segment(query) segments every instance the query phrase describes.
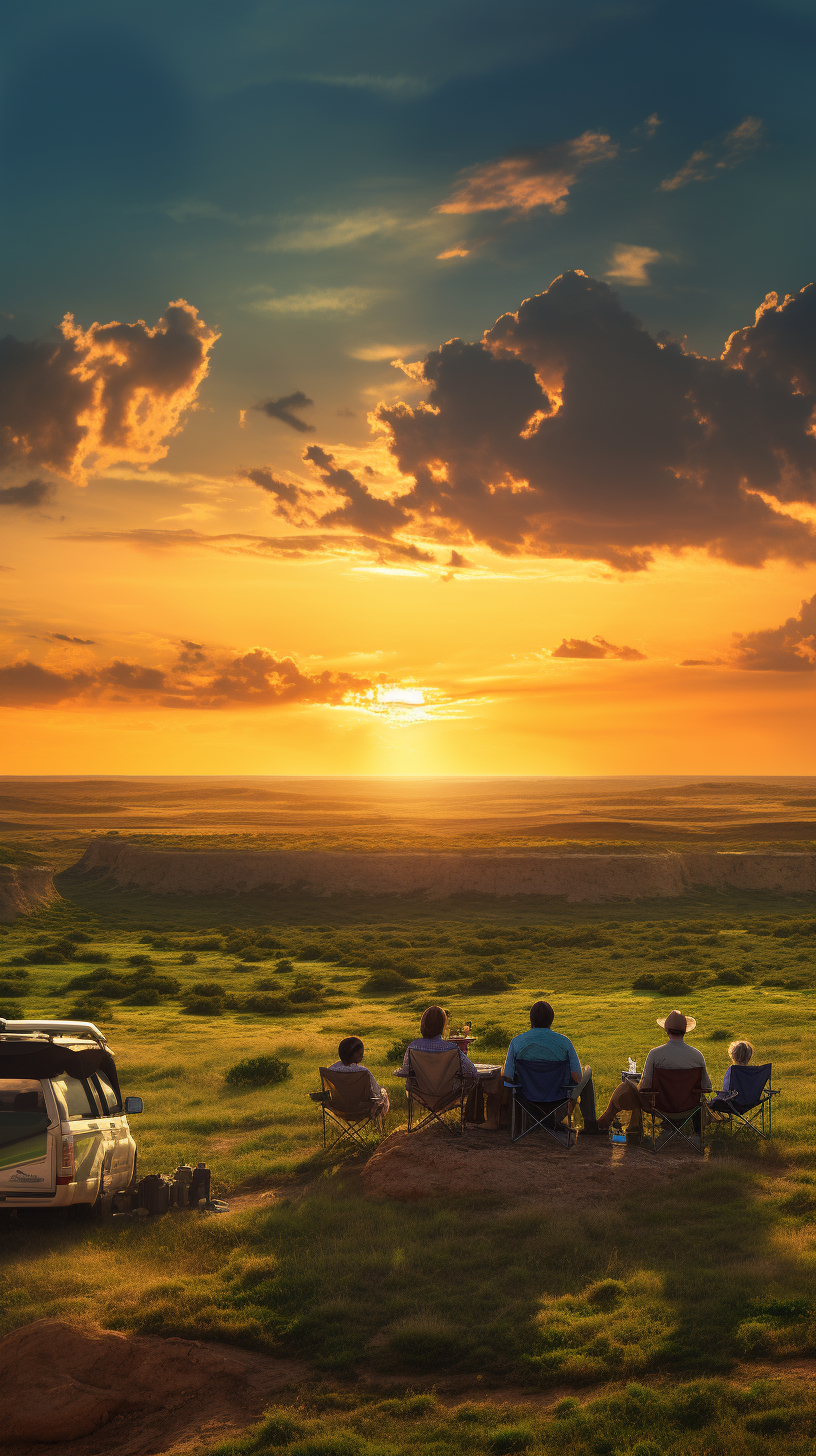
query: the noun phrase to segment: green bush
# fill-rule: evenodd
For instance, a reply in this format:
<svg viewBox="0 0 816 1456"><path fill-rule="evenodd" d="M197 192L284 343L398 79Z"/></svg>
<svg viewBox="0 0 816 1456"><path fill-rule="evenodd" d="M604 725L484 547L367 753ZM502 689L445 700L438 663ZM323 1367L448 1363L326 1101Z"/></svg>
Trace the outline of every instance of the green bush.
<svg viewBox="0 0 816 1456"><path fill-rule="evenodd" d="M424 1370L435 1370L457 1364L466 1352L465 1336L459 1328L433 1319L408 1320L391 1331L388 1342L391 1350L407 1367Z"/></svg>
<svg viewBox="0 0 816 1456"><path fill-rule="evenodd" d="M786 1408L776 1408L761 1413L749 1414L745 1420L746 1430L763 1435L769 1435L790 1430L796 1419L796 1412Z"/></svg>
<svg viewBox="0 0 816 1456"><path fill-rule="evenodd" d="M716 976L716 983L722 985L744 985L749 983L750 977L743 971L733 968L727 968L718 972Z"/></svg>
<svg viewBox="0 0 816 1456"><path fill-rule="evenodd" d="M7 1021L24 1020L23 1008L18 1004L7 1002L3 1005L0 1005L0 1016Z"/></svg>
<svg viewBox="0 0 816 1456"><path fill-rule="evenodd" d="M22 988L20 984L17 980L4 979L0 981L0 997L20 996Z"/></svg>
<svg viewBox="0 0 816 1456"><path fill-rule="evenodd" d="M534 1434L530 1426L521 1424L513 1425L508 1424L495 1428L488 1442L488 1450L498 1456L505 1456L505 1453L511 1453L526 1450L534 1438Z"/></svg>
<svg viewBox="0 0 816 1456"><path fill-rule="evenodd" d="M197 954L192 951L187 950L187 951L182 952L179 958L179 963L182 965L193 965L197 963L198 958Z"/></svg>
<svg viewBox="0 0 816 1456"><path fill-rule="evenodd" d="M289 999L283 996L276 996L263 992L257 991L247 997L242 999L240 1003L240 1009L266 1015L278 1016L294 1012L294 1008Z"/></svg>
<svg viewBox="0 0 816 1456"><path fill-rule="evenodd" d="M401 1064L404 1059L405 1053L412 1040L416 1039L414 1034L404 1034L394 1040L384 1054L384 1060L388 1062L395 1061Z"/></svg>
<svg viewBox="0 0 816 1456"><path fill-rule="evenodd" d="M732 1037L732 1033L730 1031L722 1029L715 1029L710 1033L709 1040L716 1042L723 1042L730 1041Z"/></svg>
<svg viewBox="0 0 816 1456"><path fill-rule="evenodd" d="M385 971L378 971L370 976L362 983L360 990L362 994L380 995L403 991L410 988L410 982L403 974L396 970L389 970Z"/></svg>
<svg viewBox="0 0 816 1456"><path fill-rule="evenodd" d="M262 1055L252 1058L248 1058L238 1062L229 1069L225 1075L226 1082L234 1086L262 1086L273 1085L283 1082L289 1075L289 1064L274 1056Z"/></svg>
<svg viewBox="0 0 816 1456"><path fill-rule="evenodd" d="M478 977L468 986L468 991L473 994L498 994L508 990L512 984L512 978L506 973L495 971L487 971Z"/></svg>

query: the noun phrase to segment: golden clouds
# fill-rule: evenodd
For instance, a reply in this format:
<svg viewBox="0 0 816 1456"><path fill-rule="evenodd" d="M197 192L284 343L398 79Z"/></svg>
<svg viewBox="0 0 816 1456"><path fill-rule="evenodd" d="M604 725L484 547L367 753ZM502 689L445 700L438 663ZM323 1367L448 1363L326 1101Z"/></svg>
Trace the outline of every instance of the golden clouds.
<svg viewBox="0 0 816 1456"><path fill-rule="evenodd" d="M61 342L24 342L10 336L0 342L0 465L36 464L83 485L89 473L123 461L143 466L166 456L169 439L180 431L183 412L194 405L201 383L208 373L210 352L219 335L200 318L196 309L182 299L170 304L157 324L93 323L84 331L68 313L60 326Z"/></svg>
<svg viewBox="0 0 816 1456"><path fill-rule="evenodd" d="M569 192L582 169L591 164L612 159L618 154L618 147L607 134L587 131L580 136L548 148L514 153L476 167L463 175L449 199L438 207L438 212L450 214L470 214L507 209L523 214L544 206L556 214L565 211ZM467 255L458 248L438 255L443 258Z"/></svg>

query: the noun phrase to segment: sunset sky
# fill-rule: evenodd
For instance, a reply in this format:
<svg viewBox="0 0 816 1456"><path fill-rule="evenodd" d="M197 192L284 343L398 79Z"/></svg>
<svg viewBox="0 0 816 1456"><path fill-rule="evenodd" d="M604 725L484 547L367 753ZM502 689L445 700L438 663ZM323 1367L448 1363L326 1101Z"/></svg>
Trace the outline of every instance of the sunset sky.
<svg viewBox="0 0 816 1456"><path fill-rule="evenodd" d="M0 577L4 600L0 670L4 773L408 774L811 773L816 620L816 260L814 256L814 8L809 3L592 3L334 0L43 4L5 10L0 85L0 183L3 199L0 363Z"/></svg>

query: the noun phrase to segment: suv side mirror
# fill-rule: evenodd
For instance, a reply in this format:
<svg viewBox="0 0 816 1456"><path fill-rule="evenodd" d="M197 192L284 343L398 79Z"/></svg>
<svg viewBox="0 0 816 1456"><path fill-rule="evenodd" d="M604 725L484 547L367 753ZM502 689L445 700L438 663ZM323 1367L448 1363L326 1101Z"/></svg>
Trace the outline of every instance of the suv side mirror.
<svg viewBox="0 0 816 1456"><path fill-rule="evenodd" d="M127 1096L124 1101L124 1112L129 1115L142 1113L144 1109L143 1099L138 1096Z"/></svg>

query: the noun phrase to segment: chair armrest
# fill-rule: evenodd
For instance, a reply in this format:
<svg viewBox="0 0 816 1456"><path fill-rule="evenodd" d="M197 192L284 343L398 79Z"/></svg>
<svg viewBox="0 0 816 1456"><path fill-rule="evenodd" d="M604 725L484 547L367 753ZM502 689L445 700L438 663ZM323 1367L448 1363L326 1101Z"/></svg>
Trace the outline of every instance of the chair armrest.
<svg viewBox="0 0 816 1456"><path fill-rule="evenodd" d="M324 1103L329 1094L321 1091L322 1092L315 1092L307 1094L310 1099L315 1102Z"/></svg>
<svg viewBox="0 0 816 1456"><path fill-rule="evenodd" d="M712 1091L704 1094L707 1097L711 1097L716 1100L721 1101L731 1100L737 1098L739 1094L735 1091L723 1092L712 1089Z"/></svg>

